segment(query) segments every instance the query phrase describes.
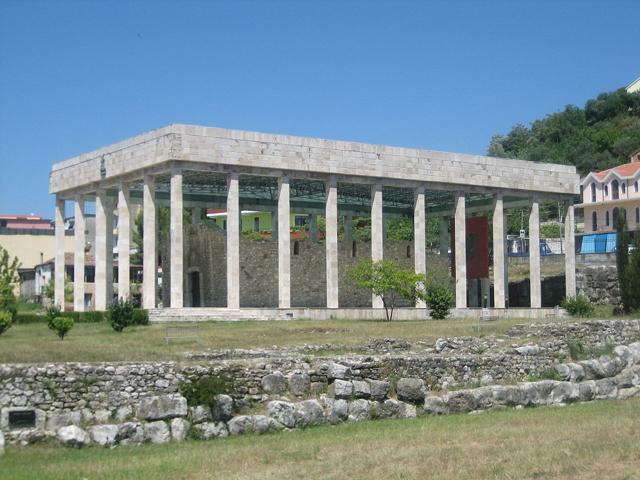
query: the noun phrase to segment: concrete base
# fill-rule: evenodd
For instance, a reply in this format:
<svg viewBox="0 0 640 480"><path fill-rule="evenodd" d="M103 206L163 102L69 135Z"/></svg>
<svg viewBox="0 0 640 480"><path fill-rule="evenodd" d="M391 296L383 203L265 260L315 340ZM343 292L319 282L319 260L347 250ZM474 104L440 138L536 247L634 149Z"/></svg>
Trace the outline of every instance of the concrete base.
<svg viewBox="0 0 640 480"><path fill-rule="evenodd" d="M334 319L347 320L385 320L385 309L365 308L340 308L336 309L318 308L291 308L287 309L257 308L230 309L222 308L182 308L180 309L153 309L149 311L150 322L211 321L231 321L254 320L258 321L303 319L324 320ZM555 320L556 309L550 308L531 309L527 308L511 308L509 309L489 309L489 315L493 317L506 318L538 319L553 315L550 321ZM426 309L406 308L395 308L393 315L393 320L431 320ZM467 308L465 309L452 309L451 318L479 318L482 312L481 308ZM561 316L565 316L566 312L560 309Z"/></svg>

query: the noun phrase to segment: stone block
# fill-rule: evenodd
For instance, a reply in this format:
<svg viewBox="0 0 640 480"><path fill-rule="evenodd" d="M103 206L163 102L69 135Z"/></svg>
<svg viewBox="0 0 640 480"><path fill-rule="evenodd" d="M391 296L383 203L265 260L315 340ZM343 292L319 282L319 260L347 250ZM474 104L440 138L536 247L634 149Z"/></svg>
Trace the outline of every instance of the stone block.
<svg viewBox="0 0 640 480"><path fill-rule="evenodd" d="M173 418L170 423L171 435L172 440L177 442L181 442L185 440L190 426L189 422L183 418Z"/></svg>
<svg viewBox="0 0 640 480"><path fill-rule="evenodd" d="M123 445L139 444L143 443L145 439L144 434L144 430L141 424L137 422L125 422L125 423L118 425L118 431L117 435L116 442Z"/></svg>
<svg viewBox="0 0 640 480"><path fill-rule="evenodd" d="M308 393L310 389L311 384L309 375L305 372L294 372L288 375L289 391L294 395L298 396L302 396Z"/></svg>
<svg viewBox="0 0 640 480"><path fill-rule="evenodd" d="M91 441L90 436L86 431L75 425L63 426L57 430L56 435L62 445L76 447L82 447L88 445Z"/></svg>
<svg viewBox="0 0 640 480"><path fill-rule="evenodd" d="M337 379L330 387L330 394L333 394L334 398L350 399L354 393L354 387L352 382Z"/></svg>
<svg viewBox="0 0 640 480"><path fill-rule="evenodd" d="M425 398L424 403L423 410L425 414L432 415L444 415L449 413L448 406L445 399L441 397L435 396L429 396Z"/></svg>
<svg viewBox="0 0 640 480"><path fill-rule="evenodd" d="M195 424L199 423L208 422L212 420L213 418L211 410L209 406L201 405L190 408L190 418L192 423ZM219 418L216 420L225 420Z"/></svg>
<svg viewBox="0 0 640 480"><path fill-rule="evenodd" d="M215 421L226 421L232 418L233 414L234 404L233 398L229 395L219 394L214 397L214 403L212 411L212 416Z"/></svg>
<svg viewBox="0 0 640 480"><path fill-rule="evenodd" d="M396 388L396 392L399 400L415 403L420 403L424 401L426 390L425 385L423 380L419 378L401 378L397 383Z"/></svg>
<svg viewBox="0 0 640 480"><path fill-rule="evenodd" d="M326 399L326 412L327 420L332 424L337 424L346 421L348 417L348 413L349 405L347 401L342 399Z"/></svg>
<svg viewBox="0 0 640 480"><path fill-rule="evenodd" d="M116 444L119 428L119 426L114 424L107 424L103 425L98 425L90 427L88 430L89 433L93 442L101 446L111 446Z"/></svg>
<svg viewBox="0 0 640 480"><path fill-rule="evenodd" d="M176 394L169 394L167 395L151 396L140 399L137 410L137 414L139 418L150 421L167 419L177 417L186 417L188 412L187 405L187 400L182 395Z"/></svg>
<svg viewBox="0 0 640 480"><path fill-rule="evenodd" d="M168 443L170 439L170 431L166 423L161 420L145 423L143 427L144 433L144 440L156 444Z"/></svg>
<svg viewBox="0 0 640 480"><path fill-rule="evenodd" d="M323 424L326 420L324 412L320 403L316 400L308 400L297 403L294 414L295 418L295 427L304 427Z"/></svg>
<svg viewBox="0 0 640 480"><path fill-rule="evenodd" d="M363 398L367 399L371 397L371 392L369 383L365 381L359 381L355 380L352 382L353 386L353 395L357 398Z"/></svg>
<svg viewBox="0 0 640 480"><path fill-rule="evenodd" d="M390 386L389 381L368 379L366 380L369 385L370 395L371 399L380 401L384 400L388 397Z"/></svg>
<svg viewBox="0 0 640 480"><path fill-rule="evenodd" d="M268 403L268 412L269 416L281 424L288 428L295 428L296 420L295 412L296 408L293 403L281 401L272 401Z"/></svg>
<svg viewBox="0 0 640 480"><path fill-rule="evenodd" d="M213 438L223 437L227 437L229 434L227 427L224 422L207 422L195 425L194 425L193 429L198 438L205 440Z"/></svg>
<svg viewBox="0 0 640 480"><path fill-rule="evenodd" d="M250 433L254 431L254 421L252 417L247 415L241 415L233 418L229 421L227 425L230 435L239 435L247 433Z"/></svg>
<svg viewBox="0 0 640 480"><path fill-rule="evenodd" d="M349 401L348 418L351 421L359 421L368 420L370 417L370 404L368 400L362 399L357 399L350 402Z"/></svg>
<svg viewBox="0 0 640 480"><path fill-rule="evenodd" d="M263 377L261 381L262 388L266 393L275 394L281 394L285 392L287 388L286 377L280 372L276 371Z"/></svg>

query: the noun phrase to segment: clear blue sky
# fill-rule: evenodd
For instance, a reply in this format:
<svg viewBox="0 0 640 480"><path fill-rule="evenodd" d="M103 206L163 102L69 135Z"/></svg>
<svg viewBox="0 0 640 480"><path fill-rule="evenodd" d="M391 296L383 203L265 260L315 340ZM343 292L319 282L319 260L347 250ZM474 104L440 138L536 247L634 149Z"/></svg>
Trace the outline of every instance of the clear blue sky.
<svg viewBox="0 0 640 480"><path fill-rule="evenodd" d="M483 154L493 133L506 133L515 123L528 123L570 103L580 105L597 94L624 86L640 75L638 28L640 12L635 1L437 1L431 2L373 1L253 1L206 2L202 1L0 1L0 212L53 214L53 199L48 193L48 172L52 163L169 123L185 123Z"/></svg>

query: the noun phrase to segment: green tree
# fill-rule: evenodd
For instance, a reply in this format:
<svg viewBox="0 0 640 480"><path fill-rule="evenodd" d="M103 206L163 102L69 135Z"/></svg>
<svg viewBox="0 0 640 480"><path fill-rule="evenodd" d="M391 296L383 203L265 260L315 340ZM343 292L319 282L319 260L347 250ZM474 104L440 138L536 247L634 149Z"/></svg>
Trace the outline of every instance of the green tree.
<svg viewBox="0 0 640 480"><path fill-rule="evenodd" d="M0 246L0 310L8 310L15 302L14 290L19 281L18 271L20 264L17 257L11 258L7 250Z"/></svg>
<svg viewBox="0 0 640 480"><path fill-rule="evenodd" d="M373 261L369 260L360 260L357 265L348 271L348 276L351 282L358 288L370 291L373 295L381 297L385 311L386 320L391 322L397 299L404 298L415 302L424 286L425 279L424 275L417 274L411 269L401 267L397 262L390 260Z"/></svg>
<svg viewBox="0 0 640 480"><path fill-rule="evenodd" d="M622 279L628 292L628 311L636 311L640 310L640 227L635 233L634 249L630 257Z"/></svg>
<svg viewBox="0 0 640 480"><path fill-rule="evenodd" d="M629 266L629 256L628 252L629 240L629 235L627 231L627 224L625 216L621 214L617 216L616 227L617 232L616 239L616 261L618 281L621 300L623 311L627 313L631 310L633 293L630 289L627 280L627 270Z"/></svg>
<svg viewBox="0 0 640 480"><path fill-rule="evenodd" d="M143 249L144 227L143 209L141 209L136 216L134 223L135 227L132 232L132 241L136 248L136 253L131 256L131 262L136 265L141 265L143 261ZM168 238L170 227L170 207L162 205L156 209L156 217L158 237L158 242L162 239ZM183 224L187 225L191 223L191 210L186 208L183 211Z"/></svg>
<svg viewBox="0 0 640 480"><path fill-rule="evenodd" d="M44 285L43 289L44 295L50 302L54 303L55 291L55 275L53 275L48 283ZM64 281L64 298L65 302L72 302L74 293L73 288L71 284L71 280L69 276L65 274Z"/></svg>

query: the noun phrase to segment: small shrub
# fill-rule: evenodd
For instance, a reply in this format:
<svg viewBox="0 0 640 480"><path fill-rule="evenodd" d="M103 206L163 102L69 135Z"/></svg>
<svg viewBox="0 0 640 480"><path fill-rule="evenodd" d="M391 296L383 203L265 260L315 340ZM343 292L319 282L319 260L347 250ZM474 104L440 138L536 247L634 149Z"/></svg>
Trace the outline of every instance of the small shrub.
<svg viewBox="0 0 640 480"><path fill-rule="evenodd" d="M140 325L144 326L149 324L149 320L148 311L144 309L134 309L133 313L133 317L132 324L135 325Z"/></svg>
<svg viewBox="0 0 640 480"><path fill-rule="evenodd" d="M74 327L74 322L73 318L60 316L55 318L51 322L51 327L62 341L65 336L66 336L68 332Z"/></svg>
<svg viewBox="0 0 640 480"><path fill-rule="evenodd" d="M579 360L583 358L585 354L585 348L583 343L579 341L573 341L568 343L569 356L570 356L572 360Z"/></svg>
<svg viewBox="0 0 640 480"><path fill-rule="evenodd" d="M13 321L11 312L7 311L0 311L0 335L10 328L12 325Z"/></svg>
<svg viewBox="0 0 640 480"><path fill-rule="evenodd" d="M52 330L54 329L52 323L54 319L60 317L62 313L61 309L58 305L54 305L47 308L45 314L47 320L48 328Z"/></svg>
<svg viewBox="0 0 640 480"><path fill-rule="evenodd" d="M121 332L128 326L133 325L134 313L134 308L132 302L120 299L110 305L109 310L109 317L112 328L117 332Z"/></svg>
<svg viewBox="0 0 640 480"><path fill-rule="evenodd" d="M233 381L222 376L211 376L209 377L203 377L193 382L180 384L180 392L187 400L188 406L207 405L212 409L215 405L215 396L219 394L229 394L233 392L234 388Z"/></svg>
<svg viewBox="0 0 640 480"><path fill-rule="evenodd" d="M532 382L543 380L554 380L561 381L562 379L561 375L557 371L556 369L552 368L548 368L543 371L540 375L532 374L528 376L527 381Z"/></svg>
<svg viewBox="0 0 640 480"><path fill-rule="evenodd" d="M566 309L568 313L572 316L583 317L588 317L592 316L594 311L594 307L590 300L586 296L582 295L578 295L574 297L567 297L562 303L562 307Z"/></svg>
<svg viewBox="0 0 640 480"><path fill-rule="evenodd" d="M431 318L441 320L445 319L450 314L450 309L454 306L455 298L453 293L448 285L438 284L431 284L426 291L425 301L430 311Z"/></svg>

